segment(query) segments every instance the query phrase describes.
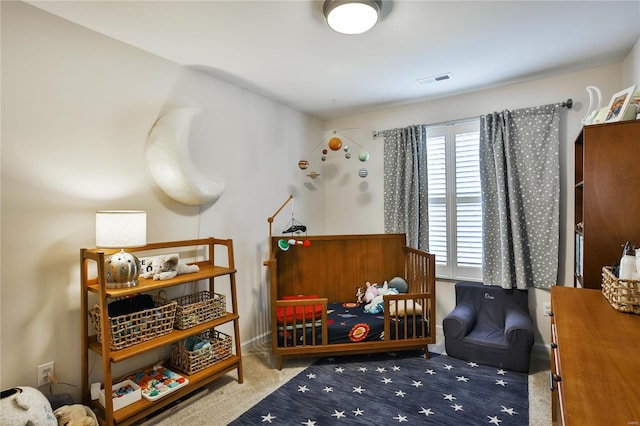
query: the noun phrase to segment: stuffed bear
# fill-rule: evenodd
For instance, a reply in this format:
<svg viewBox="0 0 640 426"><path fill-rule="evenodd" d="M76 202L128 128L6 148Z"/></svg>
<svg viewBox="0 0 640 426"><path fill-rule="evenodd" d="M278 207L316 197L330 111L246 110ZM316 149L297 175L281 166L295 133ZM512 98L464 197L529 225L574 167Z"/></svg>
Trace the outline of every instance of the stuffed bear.
<svg viewBox="0 0 640 426"><path fill-rule="evenodd" d="M94 412L88 407L81 404L74 404L72 405L65 405L54 411L54 414L57 419L59 426L99 426L98 420Z"/></svg>
<svg viewBox="0 0 640 426"><path fill-rule="evenodd" d="M178 275L189 273L198 272L200 268L196 265L188 265L183 261L179 261L179 254L172 254L168 255L160 255L149 258L145 266L147 271L142 275L144 279L153 277L154 280L164 280L171 279Z"/></svg>

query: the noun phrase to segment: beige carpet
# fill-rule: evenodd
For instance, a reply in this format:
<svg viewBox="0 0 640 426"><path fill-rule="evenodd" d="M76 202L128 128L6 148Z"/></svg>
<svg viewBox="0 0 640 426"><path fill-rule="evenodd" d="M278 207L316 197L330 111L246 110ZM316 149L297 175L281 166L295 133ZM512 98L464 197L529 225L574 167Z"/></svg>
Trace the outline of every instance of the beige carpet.
<svg viewBox="0 0 640 426"><path fill-rule="evenodd" d="M226 425L310 365L316 360L311 358L286 360L282 371L277 370L278 358L271 355L269 344L263 344L243 350L244 384L238 384L235 371L209 385L207 393L189 403L178 407L144 423L146 425L173 426L222 426ZM551 395L549 389L549 358L533 354L529 378L529 417L531 426L546 426L551 424Z"/></svg>

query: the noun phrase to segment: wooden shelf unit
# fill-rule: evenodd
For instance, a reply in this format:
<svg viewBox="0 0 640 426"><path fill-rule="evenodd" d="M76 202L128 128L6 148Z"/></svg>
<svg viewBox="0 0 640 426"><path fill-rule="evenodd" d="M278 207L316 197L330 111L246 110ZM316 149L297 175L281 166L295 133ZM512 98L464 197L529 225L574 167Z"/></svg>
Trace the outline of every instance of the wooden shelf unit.
<svg viewBox="0 0 640 426"><path fill-rule="evenodd" d="M118 250L88 249L81 249L81 300L82 394L83 404L94 406L102 416L101 423L109 425L131 424L220 377L237 369L238 383L243 383L241 351L239 335L239 318L237 306L235 270L232 239L205 238L199 239L149 244L145 246L129 249L128 252L171 252L188 249L195 251L200 247L205 248L207 260L194 262L201 269L197 272L178 276L172 279L163 281L139 278L139 284L134 287L113 289L107 288L104 270L105 258ZM104 407L97 401L91 401L89 378L89 351L97 353L102 359L103 382L106 396L111 394L113 381L112 364L141 355L148 352L229 323L233 324L234 353L228 358L192 375L179 372L189 380L189 384L155 401L149 401L144 398L113 413L112 398L106 398ZM97 295L100 312L106 312L109 300L144 293L154 292L171 287L204 280L209 281L209 292L213 295L215 291L215 278L227 277L229 288L231 310L221 317L185 330L175 329L168 334L116 351L110 349L108 326L108 315L101 315L102 342L98 342L96 334L90 335L89 312L89 293ZM215 264L215 251L217 246L226 251L228 266L219 266ZM97 277L89 277L89 262L96 262Z"/></svg>
<svg viewBox="0 0 640 426"><path fill-rule="evenodd" d="M640 245L640 221L637 216L640 211L640 120L584 126L575 141L575 252L575 277L574 286L599 289L602 282L602 266L614 266L620 259L624 243L629 240L636 245Z"/></svg>

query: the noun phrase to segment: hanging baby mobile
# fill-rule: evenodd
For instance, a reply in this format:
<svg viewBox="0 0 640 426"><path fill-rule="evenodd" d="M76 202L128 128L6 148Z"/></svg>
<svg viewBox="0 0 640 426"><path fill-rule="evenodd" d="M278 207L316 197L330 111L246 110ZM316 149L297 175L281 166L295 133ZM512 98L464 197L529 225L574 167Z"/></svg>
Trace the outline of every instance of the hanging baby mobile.
<svg viewBox="0 0 640 426"><path fill-rule="evenodd" d="M286 239L280 239L278 242L278 247L283 251L287 251L290 246L301 245L305 247L310 246L310 241L306 239L297 239L301 233L305 233L306 237L307 227L295 219L294 215L293 200L291 203L291 220L283 231L283 234L291 234L290 238ZM297 236L294 239L294 233Z"/></svg>
<svg viewBox="0 0 640 426"><path fill-rule="evenodd" d="M336 131L333 131L330 138L326 142L326 147L322 149L320 159L322 162L326 162L330 155L341 151L344 152L344 158L348 160L352 158L351 147L348 145L343 144L342 138L348 139L361 149L358 154L358 158L363 164L369 160L370 156L369 152L365 151L361 145L354 140L343 134L339 136ZM302 159L297 163L300 170L306 171L310 165L310 160ZM366 178L368 175L368 171L366 167L361 167L357 173L360 178ZM307 174L308 177L314 180L320 176L319 172L313 170ZM324 142L315 147L313 150L314 153Z"/></svg>
<svg viewBox="0 0 640 426"><path fill-rule="evenodd" d="M283 231L283 234L291 234L289 238L285 239L279 239L277 244L279 249L283 251L289 251L290 246L301 245L305 247L309 247L311 243L308 239L301 239L300 234L304 232L306 237L307 227L297 220L295 218L293 204L293 194L288 198L272 217L268 218L268 222L270 223L269 236L270 241L272 234L271 225L275 217L285 206L285 205L291 201L291 220ZM294 239L294 233L296 236Z"/></svg>
<svg viewBox="0 0 640 426"><path fill-rule="evenodd" d="M272 231L272 226L275 218L286 205L291 201L291 220L283 232L283 234L292 234L289 238L283 239L279 239L277 243L278 248L283 251L288 251L291 246L300 245L304 247L309 247L312 243L307 239L302 239L299 237L294 238L293 234L299 235L300 233L304 232L306 236L307 227L295 219L293 209L293 195L290 195L285 201L271 217L267 218L269 225L269 246L270 248L269 259L273 259L273 247L271 244L273 234ZM262 263L267 266L270 261L266 261Z"/></svg>

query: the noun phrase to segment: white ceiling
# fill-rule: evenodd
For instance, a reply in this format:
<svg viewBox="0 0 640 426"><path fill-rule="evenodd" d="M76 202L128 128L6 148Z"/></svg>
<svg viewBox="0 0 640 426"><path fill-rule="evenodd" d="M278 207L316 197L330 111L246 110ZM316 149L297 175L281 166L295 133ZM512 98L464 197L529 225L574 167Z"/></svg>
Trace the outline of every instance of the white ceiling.
<svg viewBox="0 0 640 426"><path fill-rule="evenodd" d="M376 27L366 34L349 36L336 33L327 27L322 12L322 1L295 0L285 1L27 1L33 5L113 38L189 67L197 69L320 118L329 119L373 109L467 92L620 62L624 59L640 36L640 1L383 1L383 13ZM451 80L425 85L418 84L417 79L451 72Z"/></svg>

